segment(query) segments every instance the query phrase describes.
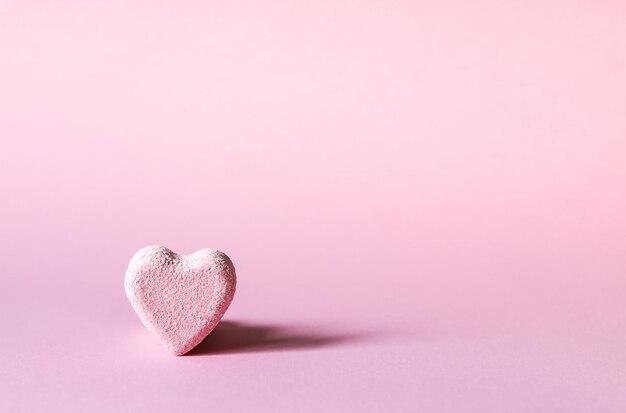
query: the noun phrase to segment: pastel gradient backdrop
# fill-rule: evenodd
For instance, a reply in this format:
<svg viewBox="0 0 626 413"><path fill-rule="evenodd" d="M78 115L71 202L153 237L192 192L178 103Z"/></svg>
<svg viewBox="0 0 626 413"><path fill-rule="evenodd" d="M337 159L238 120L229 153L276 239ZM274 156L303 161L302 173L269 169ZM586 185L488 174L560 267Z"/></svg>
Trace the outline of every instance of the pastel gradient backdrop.
<svg viewBox="0 0 626 413"><path fill-rule="evenodd" d="M8 1L0 1L0 409L4 412L160 412L343 411L366 412L626 412L626 4L619 1L191 1ZM240 279L235 299L222 324L188 357L171 357L141 325L124 295L123 276L133 252L151 244L163 244L182 254L213 246L231 255Z"/></svg>

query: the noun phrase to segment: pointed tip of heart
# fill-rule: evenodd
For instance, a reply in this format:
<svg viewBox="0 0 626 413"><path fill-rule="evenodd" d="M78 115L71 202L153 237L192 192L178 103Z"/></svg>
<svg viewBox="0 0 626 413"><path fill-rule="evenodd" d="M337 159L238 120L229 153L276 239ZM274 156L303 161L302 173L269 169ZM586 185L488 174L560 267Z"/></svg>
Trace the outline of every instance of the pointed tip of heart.
<svg viewBox="0 0 626 413"><path fill-rule="evenodd" d="M179 255L165 247L151 246L140 249L130 261L125 280L125 289L132 306L145 326L154 332L172 355L184 355L200 343L216 326L228 308L234 295L236 286L236 278L234 266L227 255L214 249L204 249L188 255Z"/></svg>
<svg viewBox="0 0 626 413"><path fill-rule="evenodd" d="M207 337L215 328L221 319L221 316L220 318L209 324L203 329L199 331L191 338L187 342L181 343L173 343L163 342L166 346L169 353L176 356L181 356L185 355L191 351Z"/></svg>

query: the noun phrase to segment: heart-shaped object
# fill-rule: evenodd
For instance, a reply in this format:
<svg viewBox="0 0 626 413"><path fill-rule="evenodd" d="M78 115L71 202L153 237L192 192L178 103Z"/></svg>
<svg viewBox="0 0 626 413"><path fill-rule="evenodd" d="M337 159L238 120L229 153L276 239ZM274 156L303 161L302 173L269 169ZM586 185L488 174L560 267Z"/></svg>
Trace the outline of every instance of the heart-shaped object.
<svg viewBox="0 0 626 413"><path fill-rule="evenodd" d="M203 340L217 325L232 301L236 287L236 276L234 267L230 259L222 252L212 249L204 249L189 255L179 255L165 247L151 246L140 249L131 259L125 278L125 289L132 306L145 326L157 335L161 342L175 355L182 355L188 352Z"/></svg>

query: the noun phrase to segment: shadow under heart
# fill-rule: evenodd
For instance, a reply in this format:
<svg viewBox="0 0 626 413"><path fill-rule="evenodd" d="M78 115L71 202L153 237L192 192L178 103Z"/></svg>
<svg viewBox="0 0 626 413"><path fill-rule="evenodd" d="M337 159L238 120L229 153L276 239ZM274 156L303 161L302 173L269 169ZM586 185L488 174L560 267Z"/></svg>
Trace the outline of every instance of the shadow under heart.
<svg viewBox="0 0 626 413"><path fill-rule="evenodd" d="M234 321L221 321L211 333L199 344L186 355L190 356L259 352L295 350L334 346L340 344L361 339L363 334L341 334L297 328L286 326L257 324Z"/></svg>

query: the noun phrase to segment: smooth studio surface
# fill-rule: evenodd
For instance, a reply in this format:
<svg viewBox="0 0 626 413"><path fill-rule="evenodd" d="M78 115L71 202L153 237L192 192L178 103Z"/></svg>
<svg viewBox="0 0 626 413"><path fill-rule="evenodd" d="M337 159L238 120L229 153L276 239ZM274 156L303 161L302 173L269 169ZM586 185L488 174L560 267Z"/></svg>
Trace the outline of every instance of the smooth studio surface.
<svg viewBox="0 0 626 413"><path fill-rule="evenodd" d="M154 2L4 1L0 14L0 411L55 412L355 411L359 412L622 413L626 410L626 115L625 5L610 1L564 2L343 1L197 2L184 0ZM210 245L228 253L237 268L237 294L222 323L195 349L183 357L171 357L140 323L124 295L123 280L130 257L144 245L164 245L184 255Z"/></svg>

